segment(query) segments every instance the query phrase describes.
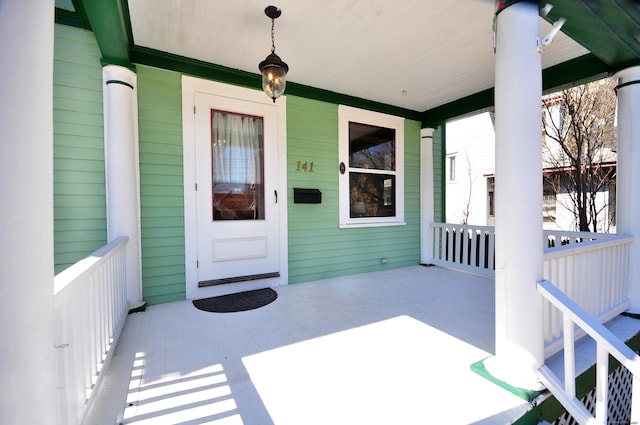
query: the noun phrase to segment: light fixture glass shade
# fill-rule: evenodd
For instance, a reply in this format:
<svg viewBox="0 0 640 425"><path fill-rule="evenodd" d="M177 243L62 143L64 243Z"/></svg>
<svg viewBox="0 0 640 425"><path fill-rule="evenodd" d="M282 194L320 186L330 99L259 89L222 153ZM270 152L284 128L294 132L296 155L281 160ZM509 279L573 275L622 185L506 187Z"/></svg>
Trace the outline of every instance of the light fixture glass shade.
<svg viewBox="0 0 640 425"><path fill-rule="evenodd" d="M273 102L284 93L286 86L286 76L289 68L287 64L281 60L277 54L271 53L266 59L259 64L259 69L262 74L262 86L264 91L269 97L273 99Z"/></svg>

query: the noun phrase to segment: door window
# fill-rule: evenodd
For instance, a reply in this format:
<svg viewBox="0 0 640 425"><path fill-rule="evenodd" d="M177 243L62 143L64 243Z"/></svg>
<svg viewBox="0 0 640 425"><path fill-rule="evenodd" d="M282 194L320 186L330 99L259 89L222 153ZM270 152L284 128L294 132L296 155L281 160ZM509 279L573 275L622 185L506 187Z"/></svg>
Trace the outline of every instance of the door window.
<svg viewBox="0 0 640 425"><path fill-rule="evenodd" d="M264 199L264 178L263 169L264 161L263 118L222 111L212 110L211 118L212 126L212 190L213 220L264 220L265 216Z"/></svg>

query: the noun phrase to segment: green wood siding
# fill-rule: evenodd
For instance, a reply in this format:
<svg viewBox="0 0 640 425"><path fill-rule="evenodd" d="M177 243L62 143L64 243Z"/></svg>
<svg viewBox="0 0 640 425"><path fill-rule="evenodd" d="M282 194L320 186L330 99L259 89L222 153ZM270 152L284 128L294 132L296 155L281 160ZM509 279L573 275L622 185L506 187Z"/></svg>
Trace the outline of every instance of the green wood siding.
<svg viewBox="0 0 640 425"><path fill-rule="evenodd" d="M445 211L445 180L444 176L445 168L445 124L439 124L434 130L432 142L433 157L434 191L434 222L446 222Z"/></svg>
<svg viewBox="0 0 640 425"><path fill-rule="evenodd" d="M420 255L419 178L420 162L420 122L405 120L405 226L339 229L338 174L338 104L287 95L287 159L289 282L294 283L418 264ZM60 271L107 243L107 235L103 115L102 108L102 74L99 51L92 33L78 28L56 24L54 83L54 216L56 273ZM181 73L141 65L136 70L138 79L140 192L143 298L151 304L185 299L185 255L181 83ZM434 136L434 165L436 169L436 218L443 207L440 194L444 137L439 127ZM293 204L294 187L321 189L323 196L322 204ZM296 171L298 162L314 163L313 172ZM388 264L381 264L381 258L387 258Z"/></svg>
<svg viewBox="0 0 640 425"><path fill-rule="evenodd" d="M151 304L185 299L185 257L184 224L183 158L182 137L181 74L145 66L137 66L138 86L141 226L143 298Z"/></svg>
<svg viewBox="0 0 640 425"><path fill-rule="evenodd" d="M55 35L53 99L54 151L54 251L55 273L58 273L105 244L107 240L103 117L102 72L99 49L91 32L69 26L55 25Z"/></svg>
<svg viewBox="0 0 640 425"><path fill-rule="evenodd" d="M287 95L287 132L288 136L287 161L289 199L288 203L289 249L289 282L294 283L418 264L420 251L419 230L419 160L420 122L406 120L405 128L405 226L399 226L344 229L339 229L338 170L338 105ZM322 204L293 204L293 190L297 188L318 188L322 193ZM298 161L314 163L314 172L296 171ZM388 265L380 264L380 258L388 258Z"/></svg>

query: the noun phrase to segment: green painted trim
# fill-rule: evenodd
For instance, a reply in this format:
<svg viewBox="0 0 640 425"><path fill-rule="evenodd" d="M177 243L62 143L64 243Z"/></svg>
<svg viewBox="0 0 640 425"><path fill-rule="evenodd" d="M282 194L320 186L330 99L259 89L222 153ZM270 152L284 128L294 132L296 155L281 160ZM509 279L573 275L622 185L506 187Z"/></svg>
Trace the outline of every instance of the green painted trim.
<svg viewBox="0 0 640 425"><path fill-rule="evenodd" d="M515 387L495 377L488 371L484 365L484 362L488 359L484 359L471 365L471 370L481 376L504 389L512 393L525 401L530 402L540 395L543 391L528 390L526 389Z"/></svg>
<svg viewBox="0 0 640 425"><path fill-rule="evenodd" d="M104 60L116 64L128 64L131 62L130 57L130 47L132 38L127 28L130 22L126 0L74 0L73 3L76 9L87 26L93 31Z"/></svg>
<svg viewBox="0 0 640 425"><path fill-rule="evenodd" d="M585 47L604 62L619 70L635 65L640 64L640 41L636 36L640 20L640 9L632 1L606 0L585 1L563 0L553 2L554 6L545 18L548 22L553 22L562 17L567 19L561 31Z"/></svg>
<svg viewBox="0 0 640 425"><path fill-rule="evenodd" d="M152 49L139 46L133 46L131 52L131 60L135 63L178 72L189 75L201 77L244 87L254 88L261 87L261 78L259 75L198 60Z"/></svg>
<svg viewBox="0 0 640 425"><path fill-rule="evenodd" d="M133 64L127 61L116 61L110 60L112 61L106 60L101 58L100 60L101 66L115 65L124 67L129 69L135 73L136 72L136 66Z"/></svg>
<svg viewBox="0 0 640 425"><path fill-rule="evenodd" d="M620 89L624 87L636 84L640 84L640 80L634 80L636 81L631 81L620 84L615 87L616 91L616 92Z"/></svg>
<svg viewBox="0 0 640 425"><path fill-rule="evenodd" d="M84 23L78 13L63 9L57 8L55 10L55 18L54 22L58 24L79 28L85 28Z"/></svg>
<svg viewBox="0 0 640 425"><path fill-rule="evenodd" d="M107 85L112 84L118 84L126 86L132 89L134 89L134 86L124 81L116 80L107 80L105 84Z"/></svg>
<svg viewBox="0 0 640 425"><path fill-rule="evenodd" d="M548 93L599 79L612 75L616 70L609 66L592 54L588 54L542 70L543 86L543 92ZM422 128L431 127L449 119L485 109L494 107L494 88L485 90L426 111L421 114Z"/></svg>
<svg viewBox="0 0 640 425"><path fill-rule="evenodd" d="M77 14L79 18L82 23L82 28L92 31L92 30L88 16L84 7L84 0L72 0L72 3Z"/></svg>
<svg viewBox="0 0 640 425"><path fill-rule="evenodd" d="M331 103L344 105L397 116L416 121L421 121L421 112L399 107L339 93L291 82L287 84L287 93L307 98Z"/></svg>
<svg viewBox="0 0 640 425"><path fill-rule="evenodd" d="M485 90L428 110L422 113L421 121L423 128L432 127L449 119L494 106L494 88Z"/></svg>
<svg viewBox="0 0 640 425"><path fill-rule="evenodd" d="M543 70L542 74L543 80L543 93L549 93L573 86L577 86L582 84L611 76L617 71L592 54L587 54Z"/></svg>
<svg viewBox="0 0 640 425"><path fill-rule="evenodd" d="M441 167L440 186L441 184L441 202L440 223L446 223L446 157L446 124L443 122L438 125L440 127L441 137L441 149L442 149L440 157Z"/></svg>

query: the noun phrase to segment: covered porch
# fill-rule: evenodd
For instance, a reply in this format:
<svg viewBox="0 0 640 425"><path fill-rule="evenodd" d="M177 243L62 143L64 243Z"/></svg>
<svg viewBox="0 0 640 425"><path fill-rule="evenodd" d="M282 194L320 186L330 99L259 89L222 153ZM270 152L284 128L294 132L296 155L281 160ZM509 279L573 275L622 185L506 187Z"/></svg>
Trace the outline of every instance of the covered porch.
<svg viewBox="0 0 640 425"><path fill-rule="evenodd" d="M176 424L180 423L249 424L383 424L396 423L501 424L512 423L532 408L532 404L473 372L470 365L494 354L494 279L433 267L415 266L405 268L279 287L277 300L265 307L238 313L209 313L197 310L189 300L152 306L144 312L130 315L93 406L88 413L88 424ZM625 341L640 330L640 321L620 316L607 326Z"/></svg>
<svg viewBox="0 0 640 425"><path fill-rule="evenodd" d="M413 242L412 264L418 264L421 246L428 263L442 253L428 236L418 241L418 232L428 235L442 208L443 195L436 193L441 153L434 146L433 128L443 144L442 122L449 118L495 105L499 171L495 251L495 280L419 266L278 288L279 300L258 310L221 317L196 311L188 300L151 307L145 313L126 314L143 302L144 263L161 267L168 260L150 255L164 250L156 202L170 187L197 191L180 167L181 149L168 156L177 171L170 183L139 193L140 169L148 171L138 149L139 126L138 110L173 118L171 147L183 147L180 90L181 77L192 74L233 85L252 86L256 82L254 54L238 55L237 49L228 49L228 58L246 57L251 66L225 60L225 55L194 57L145 41L131 26L128 1L76 1L98 47L103 83L96 91L105 157L100 175L106 184L94 189L104 210L104 247L56 276L52 293L55 216L54 134L52 89L53 21L52 1L42 1L37 9L12 2L3 33L24 43L7 45L4 56L16 58L17 67L7 67L2 117L7 129L1 157L5 159L2 218L4 263L2 297L5 303L3 336L9 348L1 358L9 390L0 412L7 423L207 423L321 423L509 423L528 411L537 398L526 401L469 371L471 363L496 356L494 376L552 391L581 423L592 423L592 414L577 401L576 381L579 359L590 365L598 358L596 423L607 423L608 359L612 354L640 377L639 357L621 343L636 332L636 323L618 313L640 307L638 243L631 240L640 230L635 188L640 182L636 124L640 99L636 7L606 14L564 0L551 11L530 1L469 2L465 22L479 24L486 30L468 33L457 46L448 44L450 20L432 28L437 37L425 32L425 19L463 15L445 10L416 19L411 34L424 34L442 50L426 44L407 59L390 62L382 81L418 56L427 60L436 52L459 52L460 62L442 61L424 66L450 78L428 77L414 64L416 89L393 88L393 93L366 91L383 85L369 81L363 90L352 88L362 73L333 75L327 85L308 69L289 84L290 128L307 129L294 110L306 112L306 102L328 103L332 112L344 104L406 116L414 135L423 130L422 142L414 137L406 226ZM609 330L598 325L597 317L558 291L559 280L545 275L539 177L540 101L541 91L615 72L619 76L620 172L618 230L626 248L613 268L606 258L590 263L604 278L615 273L625 285L605 308ZM187 197L182 192L165 205L179 224L171 236L171 260L182 266L188 248L183 242L188 218L181 209ZM308 243L293 217L307 217L280 196L287 210L277 218L291 227L282 235ZM598 343L592 361L574 349L574 325L580 326ZM257 44L246 30L257 26L219 5L216 16L226 16L248 46ZM606 17L603 23L631 20L619 33L605 24L601 29L608 43L601 49L600 33L588 38L581 30ZM561 341L567 361L558 368L545 351L546 331ZM567 17L566 34L589 44L587 50L565 37L566 54L549 44ZM484 53L477 64L489 64L483 73L474 73L461 45ZM146 83L157 84L149 97L139 94L134 64L139 65ZM306 148L305 138L290 135L281 148ZM554 301L562 313L550 322L542 305ZM470 75L451 73L445 64L486 77L472 84ZM375 234L386 246L403 226ZM154 223L153 246L140 243L150 223ZM284 175L280 193L285 193L300 181ZM589 300L611 291L602 278ZM338 171L320 182L335 193ZM385 44L389 52L409 43L398 37ZM615 0L595 2L610 11L622 8ZM158 94L167 90L170 100L157 112ZM368 259L384 265L390 248ZM322 158L328 170L340 163L329 155ZM378 52L379 43L373 45L347 51ZM283 255L282 274L291 269L291 259ZM378 21L382 38L395 33ZM317 234L324 236L337 222L329 221ZM326 218L340 207L326 201ZM619 322L628 335L609 334ZM152 176L156 181L167 175L164 166ZM482 50L465 41L485 39ZM177 273L184 291L188 272ZM149 74L152 67L166 78L157 80ZM338 15L328 8L323 23ZM139 212L142 201L151 201L142 216ZM355 250L369 247L365 236ZM485 4L476 16L469 7ZM321 245L331 251L335 237ZM313 63L302 53L297 63ZM384 11L382 7L369 14L375 19ZM324 257L320 267L335 266ZM73 125L75 131L86 122L81 119ZM160 282L167 272L152 276ZM333 134L330 152L337 149ZM287 155L289 165L299 158ZM191 16L205 15L193 8ZM371 54L374 66L380 56Z"/></svg>
<svg viewBox="0 0 640 425"><path fill-rule="evenodd" d="M67 400L66 415L84 417L83 423L238 423L243 424L334 423L422 423L421 419L445 423L507 423L541 417L530 409L550 397L550 392L527 393L478 372L477 366L496 354L495 284L493 274L494 229L434 223L433 263L279 287L276 301L258 309L235 313L209 313L196 309L190 300L147 307L146 311L127 315L126 293L123 262L126 239L116 241L57 277L60 287L69 280L56 294L57 345L60 349L61 398ZM576 378L595 363L601 352L617 355L621 348L615 342L628 341L640 332L640 321L619 314L629 308L628 283L629 236L566 232L547 235L549 247L545 249L545 279L551 279L582 306L582 313L562 305L560 309L544 303L545 367L550 377L561 380L568 376L563 391L581 398L585 388L576 390ZM624 393L628 390L614 382L597 384L607 393ZM606 325L594 334L579 319L585 317ZM576 322L591 335L575 343L584 333L564 332ZM604 368L604 376L614 371Z"/></svg>

